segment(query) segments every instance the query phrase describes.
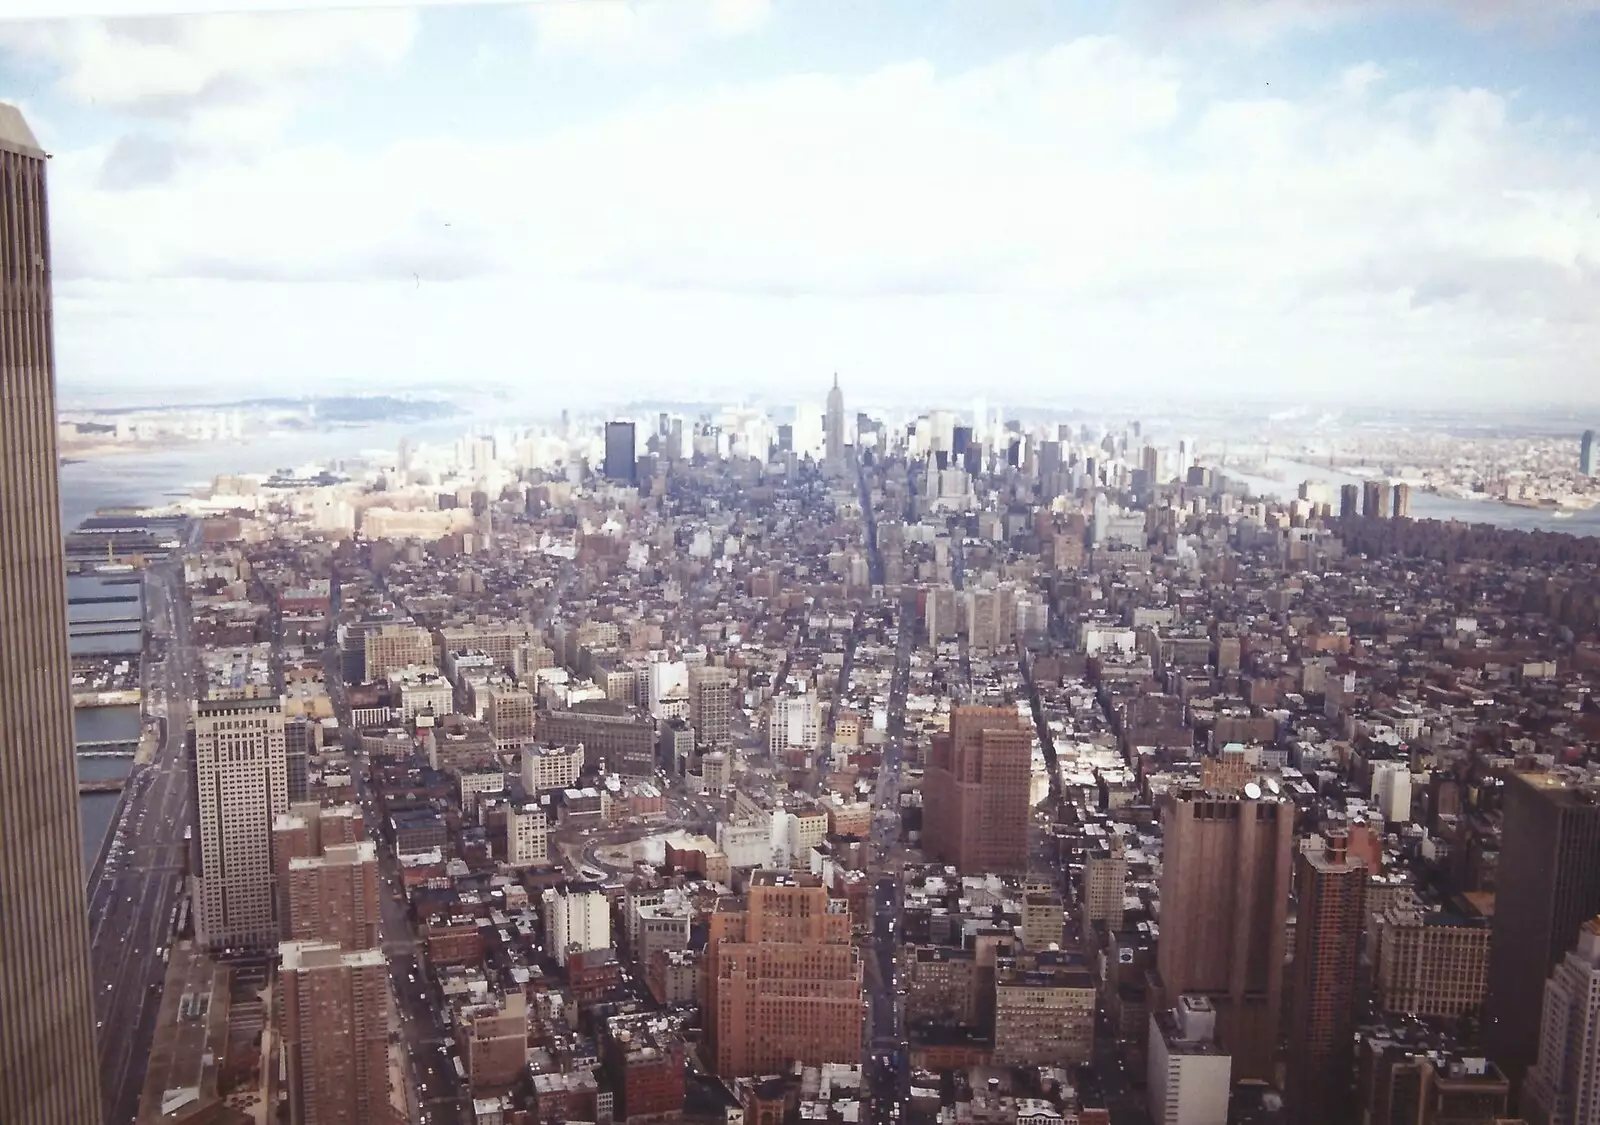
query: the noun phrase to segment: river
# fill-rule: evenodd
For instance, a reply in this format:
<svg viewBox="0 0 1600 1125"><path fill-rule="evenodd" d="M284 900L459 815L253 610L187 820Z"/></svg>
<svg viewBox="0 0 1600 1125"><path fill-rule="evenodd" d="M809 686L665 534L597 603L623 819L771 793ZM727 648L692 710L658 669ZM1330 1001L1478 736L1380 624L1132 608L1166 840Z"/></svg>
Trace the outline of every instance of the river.
<svg viewBox="0 0 1600 1125"><path fill-rule="evenodd" d="M1569 517L1557 518L1552 510L1525 508L1489 500L1479 501L1464 500L1427 493L1413 488L1410 500L1412 518L1487 524L1507 529L1552 531L1588 537L1600 535L1600 506L1583 511L1573 511ZM1244 483L1256 494L1286 499L1295 497L1302 482L1309 480L1325 482L1334 489L1333 508L1338 511L1338 487L1345 484L1362 485L1362 478L1321 466L1282 459L1273 459L1268 467L1283 474L1283 480L1269 479L1229 469L1219 470L1224 477Z"/></svg>
<svg viewBox="0 0 1600 1125"><path fill-rule="evenodd" d="M263 434L238 442L123 454L64 464L60 472L60 498L63 529L73 529L100 508L157 506L187 495L220 474L258 472L359 457L367 451L397 450L402 438L415 445L451 441L487 422L505 423L507 419L461 416L421 424L387 423L283 434ZM116 793L81 793L79 803L85 874L90 870L113 820L121 796ZM92 741L115 737L138 738L138 709L133 707L77 709L74 719L79 738ZM78 775L87 781L128 776L131 758L78 758Z"/></svg>

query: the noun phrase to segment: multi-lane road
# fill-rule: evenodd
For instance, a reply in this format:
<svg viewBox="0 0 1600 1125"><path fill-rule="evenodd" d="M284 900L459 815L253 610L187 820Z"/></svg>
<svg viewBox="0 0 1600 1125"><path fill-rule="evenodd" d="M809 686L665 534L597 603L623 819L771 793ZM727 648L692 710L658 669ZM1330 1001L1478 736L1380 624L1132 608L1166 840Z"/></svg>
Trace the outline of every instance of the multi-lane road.
<svg viewBox="0 0 1600 1125"><path fill-rule="evenodd" d="M107 1125L125 1125L135 1118L160 1002L160 994L181 893L185 845L182 832L190 822L190 794L185 758L185 728L196 672L180 563L170 560L152 565L146 576L147 620L154 635L166 637L165 658L149 667L150 713L166 717L165 736L151 763L135 770L126 788L99 864L91 874L88 889L92 968L96 1000L97 1038Z"/></svg>

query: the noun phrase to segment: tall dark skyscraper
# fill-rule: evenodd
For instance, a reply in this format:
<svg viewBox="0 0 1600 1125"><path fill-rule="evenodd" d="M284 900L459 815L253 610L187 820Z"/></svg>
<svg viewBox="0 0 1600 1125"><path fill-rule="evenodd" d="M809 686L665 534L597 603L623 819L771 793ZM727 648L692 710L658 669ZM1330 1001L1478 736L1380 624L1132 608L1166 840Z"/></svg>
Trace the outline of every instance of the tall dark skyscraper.
<svg viewBox="0 0 1600 1125"><path fill-rule="evenodd" d="M604 476L610 480L630 485L637 485L635 424L631 422L617 421L606 423L605 441Z"/></svg>
<svg viewBox="0 0 1600 1125"><path fill-rule="evenodd" d="M1360 508L1362 493L1362 487L1355 484L1346 484L1340 487L1340 518L1345 519L1352 519L1360 515Z"/></svg>
<svg viewBox="0 0 1600 1125"><path fill-rule="evenodd" d="M1512 774L1505 787L1502 844L1496 880L1497 890L1491 942L1485 1041L1490 1055L1517 1089L1538 1048L1544 983L1556 964L1576 945L1582 924L1600 912L1600 789L1573 784L1556 774Z"/></svg>
<svg viewBox="0 0 1600 1125"><path fill-rule="evenodd" d="M0 701L7 719L0 727L0 1120L9 1125L61 1125L101 1122L72 727L63 544L58 491L51 282L44 154L18 110L0 104L0 637Z"/></svg>
<svg viewBox="0 0 1600 1125"><path fill-rule="evenodd" d="M1591 429L1583 432L1580 443L1580 470L1583 474L1591 476L1600 475L1600 449L1597 445L1595 431Z"/></svg>
<svg viewBox="0 0 1600 1125"><path fill-rule="evenodd" d="M1406 519L1410 517L1410 485L1403 483L1398 483L1393 486L1392 499L1392 516L1396 519Z"/></svg>

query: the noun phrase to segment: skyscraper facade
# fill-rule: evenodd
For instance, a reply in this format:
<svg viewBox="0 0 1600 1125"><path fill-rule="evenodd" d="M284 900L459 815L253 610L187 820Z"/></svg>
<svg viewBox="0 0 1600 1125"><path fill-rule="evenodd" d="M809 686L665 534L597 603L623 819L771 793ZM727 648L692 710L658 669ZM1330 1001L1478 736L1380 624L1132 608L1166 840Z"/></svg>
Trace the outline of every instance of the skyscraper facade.
<svg viewBox="0 0 1600 1125"><path fill-rule="evenodd" d="M1357 973L1360 959L1367 874L1364 862L1348 853L1345 833L1332 831L1325 839L1314 837L1304 842L1296 860L1295 881L1298 906L1286 1092L1291 1119L1301 1125L1329 1125L1346 1120L1349 1079L1353 1062Z"/></svg>
<svg viewBox="0 0 1600 1125"><path fill-rule="evenodd" d="M101 1121L72 728L63 545L58 492L51 281L44 154L18 110L0 104L0 636L0 695L7 717L0 729L0 883L5 901L0 913L0 1120L9 1125L46 1125Z"/></svg>
<svg viewBox="0 0 1600 1125"><path fill-rule="evenodd" d="M1164 1007L1174 1006L1182 995L1204 995L1217 1010L1218 1038L1233 1060L1233 1078L1274 1081L1287 939L1287 911L1290 890L1294 805L1279 798L1208 790L1186 790L1171 798L1163 810L1163 865L1160 883L1161 933L1156 956Z"/></svg>
<svg viewBox="0 0 1600 1125"><path fill-rule="evenodd" d="M389 1099L386 957L380 948L346 952L337 942L284 942L280 947L281 1024L292 1125L399 1125Z"/></svg>
<svg viewBox="0 0 1600 1125"><path fill-rule="evenodd" d="M851 919L846 901L832 898L817 877L759 870L752 875L745 902L724 899L711 916L706 955L704 1012L710 1057L718 1074L725 1079L779 1072L798 1061L808 1066L860 1062L866 1010L862 992L863 974L859 953L851 940Z"/></svg>
<svg viewBox="0 0 1600 1125"><path fill-rule="evenodd" d="M1522 1102L1523 1114L1532 1121L1576 1123L1600 1120L1600 1022L1594 1018L1600 1007L1600 917L1583 924L1574 950L1568 953L1545 984L1537 1061L1527 1075Z"/></svg>
<svg viewBox="0 0 1600 1125"><path fill-rule="evenodd" d="M827 396L825 418L825 459L831 465L837 467L843 465L845 444L845 419L842 392L839 386L837 374L835 374L833 385Z"/></svg>
<svg viewBox="0 0 1600 1125"><path fill-rule="evenodd" d="M1600 790L1551 773L1517 773L1507 780L1503 801L1503 829L1491 943L1485 1040L1489 1053L1517 1090L1534 1057L1540 1034L1541 999L1546 978L1578 938L1583 923L1600 912Z"/></svg>
<svg viewBox="0 0 1600 1125"><path fill-rule="evenodd" d="M272 828L276 817L288 812L287 770L282 699L201 700L195 707L192 770L195 790L199 861L193 901L200 942L212 949L229 947L270 948L280 937L275 898Z"/></svg>
<svg viewBox="0 0 1600 1125"><path fill-rule="evenodd" d="M952 709L949 733L933 738L924 789L924 847L929 855L969 873L1025 871L1027 867L1032 749L1032 733L1014 708L965 706Z"/></svg>
<svg viewBox="0 0 1600 1125"><path fill-rule="evenodd" d="M1580 442L1580 473L1591 476L1600 475L1600 449L1597 445L1595 431L1591 429L1583 432Z"/></svg>
<svg viewBox="0 0 1600 1125"><path fill-rule="evenodd" d="M605 451L603 473L608 480L627 485L637 485L635 424L627 421L614 421L605 424Z"/></svg>
<svg viewBox="0 0 1600 1125"><path fill-rule="evenodd" d="M286 939L331 941L348 951L379 947L379 874L375 842L366 839L353 843L329 845L318 854L291 858L287 864L287 886L284 896L288 912L283 928Z"/></svg>

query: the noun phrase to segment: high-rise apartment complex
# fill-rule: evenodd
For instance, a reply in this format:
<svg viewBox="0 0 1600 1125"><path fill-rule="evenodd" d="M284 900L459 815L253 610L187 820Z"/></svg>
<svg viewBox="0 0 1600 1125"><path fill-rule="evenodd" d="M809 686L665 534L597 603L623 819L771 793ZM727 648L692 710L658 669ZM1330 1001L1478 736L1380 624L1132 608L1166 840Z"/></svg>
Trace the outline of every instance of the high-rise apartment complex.
<svg viewBox="0 0 1600 1125"><path fill-rule="evenodd" d="M367 839L355 843L330 845L316 855L294 857L287 862L287 888L284 897L289 912L283 927L287 940L317 940L334 942L347 951L377 947L380 943L379 892L380 877L375 844Z"/></svg>
<svg viewBox="0 0 1600 1125"><path fill-rule="evenodd" d="M603 473L608 480L627 485L637 485L635 424L627 421L612 421L605 425L605 447Z"/></svg>
<svg viewBox="0 0 1600 1125"><path fill-rule="evenodd" d="M303 802L273 821L273 847L282 903L278 1018L285 1053L291 1121L296 1125L325 1125L390 1120L386 1060L382 1050L386 1031L380 923L380 877L375 844L367 839L357 806L324 807Z"/></svg>
<svg viewBox="0 0 1600 1125"><path fill-rule="evenodd" d="M44 154L18 110L0 106L0 378L0 635L0 692L7 718L0 730L0 884L6 901L0 912L0 1120L10 1125L53 1125L101 1120L74 755L63 545L58 489L51 282Z"/></svg>
<svg viewBox="0 0 1600 1125"><path fill-rule="evenodd" d="M1363 508L1362 515L1367 518L1389 519L1391 513L1391 487L1387 481L1375 480L1368 480L1363 483Z"/></svg>
<svg viewBox="0 0 1600 1125"><path fill-rule="evenodd" d="M1397 483L1393 486L1392 499L1392 516L1396 519L1405 519L1410 517L1410 485L1405 483Z"/></svg>
<svg viewBox="0 0 1600 1125"><path fill-rule="evenodd" d="M194 907L199 939L211 949L235 946L268 948L280 938L275 902L272 827L276 817L288 811L287 776L283 707L279 698L198 702L195 710L191 769L195 793L199 861L194 883Z"/></svg>
<svg viewBox="0 0 1600 1125"><path fill-rule="evenodd" d="M1583 924L1574 950L1568 953L1545 984L1536 1064L1528 1071L1521 1106L1530 1120L1568 1125L1600 1121L1600 1020L1595 1019L1600 1007L1600 917Z"/></svg>
<svg viewBox="0 0 1600 1125"><path fill-rule="evenodd" d="M1582 924L1600 912L1600 790L1575 783L1554 774L1514 774L1507 780L1503 802L1503 827L1491 945L1485 1041L1491 1056L1517 1089L1532 1058L1540 1036L1540 1004L1544 983L1550 972L1576 941Z"/></svg>
<svg viewBox="0 0 1600 1125"><path fill-rule="evenodd" d="M851 938L851 920L846 902L830 897L818 878L771 871L754 872L744 903L725 898L711 916L706 958L704 1014L709 1055L718 1074L724 1078L777 1073L799 1061L809 1066L860 1061L866 1011L862 990L862 964Z"/></svg>
<svg viewBox="0 0 1600 1125"><path fill-rule="evenodd" d="M1595 431L1591 429L1583 432L1580 443L1580 454L1579 469L1583 474L1591 476L1600 475L1600 449L1597 445Z"/></svg>
<svg viewBox="0 0 1600 1125"><path fill-rule="evenodd" d="M1183 995L1204 995L1216 1009L1218 1039L1233 1060L1234 1078L1273 1081L1281 1010L1295 806L1277 797L1253 796L1191 789L1177 794L1162 811L1164 857L1160 884L1161 932L1156 961L1166 1008Z"/></svg>
<svg viewBox="0 0 1600 1125"><path fill-rule="evenodd" d="M1346 484L1341 486L1339 515L1341 519L1349 519L1358 517L1362 493L1361 487L1355 484Z"/></svg>
<svg viewBox="0 0 1600 1125"><path fill-rule="evenodd" d="M949 734L934 736L925 783L924 846L929 856L955 865L964 872L1019 872L1027 868L1032 733L1014 708L963 706L952 709Z"/></svg>
<svg viewBox="0 0 1600 1125"><path fill-rule="evenodd" d="M396 1121L389 1099L386 959L381 949L346 951L335 942L297 941L280 945L281 1026L292 1125L384 1125Z"/></svg>
<svg viewBox="0 0 1600 1125"><path fill-rule="evenodd" d="M1291 1119L1301 1125L1333 1125L1344 1120L1353 1055L1357 976L1362 939L1367 871L1364 861L1348 854L1346 833L1338 830L1303 841L1296 862L1297 915L1286 1092Z"/></svg>

